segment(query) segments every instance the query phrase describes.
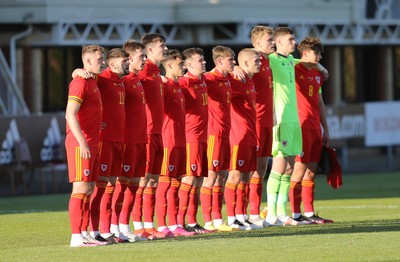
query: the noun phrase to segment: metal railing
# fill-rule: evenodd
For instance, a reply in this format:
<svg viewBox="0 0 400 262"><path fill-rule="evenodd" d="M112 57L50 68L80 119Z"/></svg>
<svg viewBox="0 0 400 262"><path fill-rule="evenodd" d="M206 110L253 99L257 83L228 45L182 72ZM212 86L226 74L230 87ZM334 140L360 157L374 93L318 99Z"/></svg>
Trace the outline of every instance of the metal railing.
<svg viewBox="0 0 400 262"><path fill-rule="evenodd" d="M12 77L12 73L8 64L1 49L0 50L0 116L22 115L26 115L30 113L30 112L23 98L19 88L16 82Z"/></svg>

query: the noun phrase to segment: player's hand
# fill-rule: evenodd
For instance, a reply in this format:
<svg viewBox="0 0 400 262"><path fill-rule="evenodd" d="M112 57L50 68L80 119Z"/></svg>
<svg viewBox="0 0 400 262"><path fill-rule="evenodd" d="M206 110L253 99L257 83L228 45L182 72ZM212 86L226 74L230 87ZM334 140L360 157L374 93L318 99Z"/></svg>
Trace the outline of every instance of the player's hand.
<svg viewBox="0 0 400 262"><path fill-rule="evenodd" d="M233 71L232 73L233 77L240 80L240 81L245 82L246 76L246 75L244 71L241 67L237 66L235 66Z"/></svg>
<svg viewBox="0 0 400 262"><path fill-rule="evenodd" d="M323 76L325 81L329 78L329 73L327 69L325 69L322 71L321 72Z"/></svg>
<svg viewBox="0 0 400 262"><path fill-rule="evenodd" d="M161 74L161 78L163 83L167 83L168 82L168 78L162 75Z"/></svg>
<svg viewBox="0 0 400 262"><path fill-rule="evenodd" d="M327 132L325 132L323 133L322 142L324 146L329 146L329 142L330 138L329 137L329 133Z"/></svg>
<svg viewBox="0 0 400 262"><path fill-rule="evenodd" d="M93 77L91 78L95 78L95 75L93 73L89 72L84 69L78 69L80 68L73 70L72 76L73 78L78 77L80 77L86 79Z"/></svg>
<svg viewBox="0 0 400 262"><path fill-rule="evenodd" d="M90 149L88 145L85 143L86 144L80 145L80 157L83 159L90 159L91 157Z"/></svg>

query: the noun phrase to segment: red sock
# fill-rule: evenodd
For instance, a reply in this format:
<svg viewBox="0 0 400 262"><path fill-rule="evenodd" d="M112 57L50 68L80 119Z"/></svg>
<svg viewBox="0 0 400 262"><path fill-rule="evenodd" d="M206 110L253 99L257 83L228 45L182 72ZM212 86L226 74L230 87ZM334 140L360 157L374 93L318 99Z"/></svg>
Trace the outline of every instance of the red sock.
<svg viewBox="0 0 400 262"><path fill-rule="evenodd" d="M167 194L168 190L171 186L171 178L166 176L160 176L158 183L157 189L156 190L156 194L155 209L158 225L159 227L164 226L166 226L167 204ZM145 191L145 198L146 196L146 189ZM150 222L146 220L145 220L145 222Z"/></svg>
<svg viewBox="0 0 400 262"><path fill-rule="evenodd" d="M143 199L143 193L145 188L143 187L138 187L138 189L136 191L134 203L131 215L132 217L132 221L136 222L140 222L142 221L142 217Z"/></svg>
<svg viewBox="0 0 400 262"><path fill-rule="evenodd" d="M132 213L133 206L135 199L136 192L138 188L138 184L132 184L130 183L125 191L124 196L124 198L122 208L119 217L119 223L122 224L128 225L129 223L130 217L131 211Z"/></svg>
<svg viewBox="0 0 400 262"><path fill-rule="evenodd" d="M289 193L289 197L292 213L301 213L301 209L302 193L302 187L301 182L299 182L291 181L290 184Z"/></svg>
<svg viewBox="0 0 400 262"><path fill-rule="evenodd" d="M167 193L167 208L168 224L169 226L176 225L177 225L177 218L179 201L178 196L178 191L180 186L180 182L176 179L172 177L171 185Z"/></svg>
<svg viewBox="0 0 400 262"><path fill-rule="evenodd" d="M90 200L91 196L89 195L85 195L83 202L83 215L81 227L81 232L85 232L88 230L90 215Z"/></svg>
<svg viewBox="0 0 400 262"><path fill-rule="evenodd" d="M222 219L222 214L221 209L222 211L223 198L223 194L222 187L220 186L213 186L212 191L213 194L212 199L212 211L213 219Z"/></svg>
<svg viewBox="0 0 400 262"><path fill-rule="evenodd" d="M247 207L246 202L247 204L247 199L246 192L247 184L240 182L236 190L236 201L235 214L238 215L243 215L247 214Z"/></svg>
<svg viewBox="0 0 400 262"><path fill-rule="evenodd" d="M90 231L99 231L100 211L100 206L101 200L106 188L108 182L104 181L97 181L96 184L94 191L91 197L90 208Z"/></svg>
<svg viewBox="0 0 400 262"><path fill-rule="evenodd" d="M302 186L301 198L303 202L304 208L304 212L313 212L314 214L314 208L313 204L314 200L314 192L315 184L313 180L302 180L301 186Z"/></svg>
<svg viewBox="0 0 400 262"><path fill-rule="evenodd" d="M250 180L249 189L250 212L251 215L259 215L260 211L260 206L262 197L263 185L263 179L261 178L252 177Z"/></svg>
<svg viewBox="0 0 400 262"><path fill-rule="evenodd" d="M199 203L199 195L198 188L194 186L191 188L189 202L187 213L188 224L197 224L197 214Z"/></svg>
<svg viewBox="0 0 400 262"><path fill-rule="evenodd" d="M234 184L226 182L224 192L224 197L226 206L226 210L227 216L235 216L236 199L237 191L236 193L237 186Z"/></svg>
<svg viewBox="0 0 400 262"><path fill-rule="evenodd" d="M70 195L69 207L70 225L72 234L80 234L81 232L81 227L83 215L83 209L82 211L85 194L79 193L74 193Z"/></svg>
<svg viewBox="0 0 400 262"><path fill-rule="evenodd" d="M210 222L212 221L211 217L212 205L212 196L211 189L206 187L204 187L202 186L200 190L200 199L202 210L204 221L205 222Z"/></svg>
<svg viewBox="0 0 400 262"><path fill-rule="evenodd" d="M178 220L178 224L180 225L184 225L185 223L185 218L187 211L189 203L191 187L193 187L189 184L185 183L181 183L178 194L179 202Z"/></svg>
<svg viewBox="0 0 400 262"><path fill-rule="evenodd" d="M143 218L144 222L153 222L154 220L155 205L156 197L156 187L147 187L144 189L143 196Z"/></svg>
<svg viewBox="0 0 400 262"><path fill-rule="evenodd" d="M115 188L115 185L107 185L106 189L101 200L100 207L100 232L103 233L110 233L111 218L112 208L112 199Z"/></svg>
<svg viewBox="0 0 400 262"><path fill-rule="evenodd" d="M119 223L119 217L122 209L124 198L124 194L128 185L127 181L121 181L117 180L112 200L112 211L111 224L116 225L120 224Z"/></svg>

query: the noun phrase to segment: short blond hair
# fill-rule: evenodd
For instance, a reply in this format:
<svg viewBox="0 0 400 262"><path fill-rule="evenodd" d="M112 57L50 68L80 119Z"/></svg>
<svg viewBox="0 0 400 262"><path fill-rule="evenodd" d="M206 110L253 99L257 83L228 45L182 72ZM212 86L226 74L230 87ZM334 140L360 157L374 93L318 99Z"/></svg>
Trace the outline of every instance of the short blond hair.
<svg viewBox="0 0 400 262"><path fill-rule="evenodd" d="M264 35L268 34L273 36L274 35L274 31L272 27L261 25L255 25L251 32L251 41L254 47L256 40L257 40L264 36Z"/></svg>
<svg viewBox="0 0 400 262"><path fill-rule="evenodd" d="M285 35L290 35L294 34L294 30L292 28L286 27L279 27L277 28L276 28L274 33L274 37L277 37Z"/></svg>
<svg viewBox="0 0 400 262"><path fill-rule="evenodd" d="M217 45L219 46L215 46L212 50L212 56L214 63L216 62L218 58L224 58L231 57L235 57L235 52L230 48L226 46L225 46Z"/></svg>
<svg viewBox="0 0 400 262"><path fill-rule="evenodd" d="M98 45L87 45L82 47L82 55L81 53L82 59L85 54L93 54L98 51L102 53L104 52L104 48Z"/></svg>
<svg viewBox="0 0 400 262"><path fill-rule="evenodd" d="M246 58L252 55L259 56L259 55L258 51L253 48L243 48L245 49L240 50L238 54L238 59L239 65L243 62L244 62Z"/></svg>

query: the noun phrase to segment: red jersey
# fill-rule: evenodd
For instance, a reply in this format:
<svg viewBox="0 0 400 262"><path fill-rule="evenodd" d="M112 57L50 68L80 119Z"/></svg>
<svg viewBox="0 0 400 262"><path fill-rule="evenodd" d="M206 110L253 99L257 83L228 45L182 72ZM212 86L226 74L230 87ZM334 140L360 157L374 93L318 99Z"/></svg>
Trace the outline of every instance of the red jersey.
<svg viewBox="0 0 400 262"><path fill-rule="evenodd" d="M185 99L185 107L186 117L185 121L186 137L186 142L189 143L206 143L207 141L208 108L208 98L207 87L204 79L198 77L188 72L187 74L179 79L179 83L182 89Z"/></svg>
<svg viewBox="0 0 400 262"><path fill-rule="evenodd" d="M218 137L222 137L229 138L229 135L231 126L230 111L231 95L230 74L224 77L218 70L214 69L213 70L204 74L207 86L208 92L208 109L209 114L208 119L208 135L213 135Z"/></svg>
<svg viewBox="0 0 400 262"><path fill-rule="evenodd" d="M186 147L185 130L185 99L178 82L176 82L172 79L168 78L168 82L164 84L164 103L165 109L163 124L162 132L163 144L164 148L179 147Z"/></svg>
<svg viewBox="0 0 400 262"><path fill-rule="evenodd" d="M323 83L323 77L320 71L316 68L308 69L301 63L300 63L295 66L296 88L297 101L299 118L300 122L302 128L320 128L320 118L319 99L319 95L321 92L321 87Z"/></svg>
<svg viewBox="0 0 400 262"><path fill-rule="evenodd" d="M107 68L99 75L98 80L98 85L100 92L102 100L103 108L103 112L102 121L105 126L103 126L100 133L101 135L101 140L105 142L123 142L124 140L123 135L125 127L125 88L122 79L118 75Z"/></svg>
<svg viewBox="0 0 400 262"><path fill-rule="evenodd" d="M256 91L254 86L254 82L248 77L246 75L246 82L244 83L239 80L235 79L231 80L232 91L231 112L231 123L230 142L232 146L236 145L257 146L256 123Z"/></svg>
<svg viewBox="0 0 400 262"><path fill-rule="evenodd" d="M85 79L78 77L72 80L69 86L68 102L77 102L80 106L78 113L77 114L77 118L84 137L89 147L98 147L99 143L99 139L102 116L102 104L100 92L95 79L91 78ZM67 121L66 128L66 145L71 146L78 146L79 144L72 132Z"/></svg>
<svg viewBox="0 0 400 262"><path fill-rule="evenodd" d="M272 71L269 64L269 59L265 59L262 55L260 55L261 67L259 73L255 74L252 79L254 83L256 91L256 104L257 120L256 125L259 127L273 127L273 92Z"/></svg>
<svg viewBox="0 0 400 262"><path fill-rule="evenodd" d="M147 59L143 70L139 71L138 75L142 83L145 94L146 102L147 128L147 134L161 134L162 130L164 110L164 102L163 85L162 80L160 76L160 70L156 64Z"/></svg>
<svg viewBox="0 0 400 262"><path fill-rule="evenodd" d="M130 71L130 74L124 77L123 80L125 88L125 105L126 123L124 135L124 142L132 144L143 144L147 143L147 125L146 112L145 97L143 87L138 76L134 73Z"/></svg>

